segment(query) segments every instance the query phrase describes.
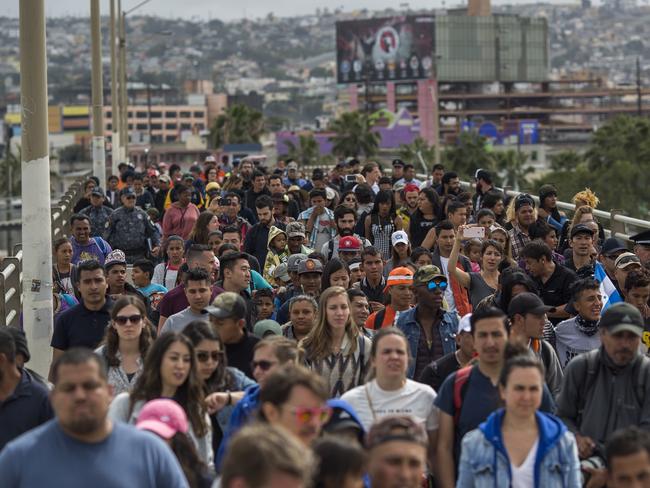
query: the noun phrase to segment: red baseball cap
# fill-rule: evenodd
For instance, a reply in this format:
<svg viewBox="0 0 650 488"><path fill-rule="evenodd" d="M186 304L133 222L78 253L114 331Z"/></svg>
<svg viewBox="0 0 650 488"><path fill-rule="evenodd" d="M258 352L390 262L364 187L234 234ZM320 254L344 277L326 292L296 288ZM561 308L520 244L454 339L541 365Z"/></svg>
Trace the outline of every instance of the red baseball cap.
<svg viewBox="0 0 650 488"><path fill-rule="evenodd" d="M345 236L339 239L338 251L351 251L353 252L361 250L361 241L357 238L353 236Z"/></svg>
<svg viewBox="0 0 650 488"><path fill-rule="evenodd" d="M405 193L407 192L411 192L415 191L419 192L419 188L416 184L412 183L408 183L403 189Z"/></svg>
<svg viewBox="0 0 650 488"><path fill-rule="evenodd" d="M171 439L177 432L188 433L188 423L186 414L182 407L172 399L156 399L148 402L144 405L137 419L136 427L141 430L147 430L156 434L165 439Z"/></svg>

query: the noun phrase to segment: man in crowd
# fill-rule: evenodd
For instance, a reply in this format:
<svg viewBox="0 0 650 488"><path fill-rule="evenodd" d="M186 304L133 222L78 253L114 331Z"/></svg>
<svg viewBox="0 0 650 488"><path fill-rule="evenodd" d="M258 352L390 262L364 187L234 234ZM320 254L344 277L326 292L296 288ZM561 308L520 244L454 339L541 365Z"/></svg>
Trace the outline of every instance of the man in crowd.
<svg viewBox="0 0 650 488"><path fill-rule="evenodd" d="M380 251L374 247L371 246L366 248L361 252L362 266L365 276L359 283L358 287L368 298L371 308L373 312L379 311L383 307L384 295L384 290L386 286L386 279L383 275L383 262Z"/></svg>
<svg viewBox="0 0 650 488"><path fill-rule="evenodd" d="M574 272L578 277L583 278L593 277L594 273L594 268L591 255L593 246L593 233L590 227L583 224L578 224L571 227L569 245L571 249L571 254L565 261L564 266Z"/></svg>
<svg viewBox="0 0 650 488"><path fill-rule="evenodd" d="M476 192L472 199L473 203L473 208L478 209L482 209L482 203L483 197L486 193L494 188L492 176L490 172L484 169L478 169L475 173L474 177L476 184Z"/></svg>
<svg viewBox="0 0 650 488"><path fill-rule="evenodd" d="M317 300L320 296L321 290L321 280L323 272L323 265L318 259L306 258L297 262L298 272L299 286L295 290L294 294L305 294L312 297ZM277 318L278 323L283 324L289 320L289 301L287 300L278 311Z"/></svg>
<svg viewBox="0 0 650 488"><path fill-rule="evenodd" d="M457 172L449 171L444 173L441 180L441 185L439 188L438 193L442 196L454 196L458 195L461 191L460 181Z"/></svg>
<svg viewBox="0 0 650 488"><path fill-rule="evenodd" d="M445 169L443 165L439 163L433 165L431 173L431 178L427 181L426 186L428 187L432 187L438 194L442 194L442 180L445 173Z"/></svg>
<svg viewBox="0 0 650 488"><path fill-rule="evenodd" d="M304 245L306 234L305 228L303 222L291 222L286 225L286 231L288 239L289 255L300 254L304 254L305 256L314 251Z"/></svg>
<svg viewBox="0 0 650 488"><path fill-rule="evenodd" d="M338 252L339 242L342 237L350 236L354 236L361 242L363 247L370 246L370 242L366 239L360 236L354 232L357 220L355 211L348 207L339 204L334 211L334 221L336 228L336 233L335 237L326 243L320 248L320 252L329 260L335 257L339 257Z"/></svg>
<svg viewBox="0 0 650 488"><path fill-rule="evenodd" d="M135 206L136 195L133 189L127 187L121 191L121 200L122 206L116 209L111 215L107 224L105 235L106 239L114 249L120 249L126 254L127 262L131 264L138 259L146 258L147 253L157 257L159 250L159 241L160 237L158 231L149 218L145 211Z"/></svg>
<svg viewBox="0 0 650 488"><path fill-rule="evenodd" d="M410 268L404 267L398 267L390 271L384 292L389 298L389 302L384 309L378 311L371 314L368 318L365 323L366 328L373 330L378 330L382 328L394 326L400 315L405 311L409 310L413 301L413 273Z"/></svg>
<svg viewBox="0 0 650 488"><path fill-rule="evenodd" d="M47 386L42 383L17 363L17 344L8 327L2 327L0 331L0 453L6 444L15 438L49 420L53 417L53 413L48 396Z"/></svg>
<svg viewBox="0 0 650 488"><path fill-rule="evenodd" d="M367 296L359 289L352 287L347 290L348 297L350 301L350 313L355 323L361 328L366 322L370 314L370 307ZM362 332L366 333L362 328Z"/></svg>
<svg viewBox="0 0 650 488"><path fill-rule="evenodd" d="M512 250L512 258L516 261L522 258L521 254L524 248L531 240L528 231L529 226L535 222L535 203L532 197L527 194L519 194L515 199L514 207L515 213L515 220L511 222L513 228L508 231L510 237Z"/></svg>
<svg viewBox="0 0 650 488"><path fill-rule="evenodd" d="M189 270L184 275L183 281L184 285L184 290L189 306L185 309L177 313L170 316L165 322L160 332L175 331L180 332L184 329L186 325L195 320L206 320L204 309L210 304L211 288L210 276L206 271L200 268L194 268Z"/></svg>
<svg viewBox="0 0 650 488"><path fill-rule="evenodd" d="M253 184L252 178L254 170L254 166L251 160L244 159L239 165L239 174L243 180L242 190L247 191L252 188Z"/></svg>
<svg viewBox="0 0 650 488"><path fill-rule="evenodd" d="M643 328L643 320L638 310L630 304L618 303L609 307L602 316L599 327L602 345L599 349L578 356L567 365L561 392L558 398L558 416L576 436L580 458L585 459L594 456L604 457L603 445L616 430L636 425L645 430L650 429L650 359L639 352Z"/></svg>
<svg viewBox="0 0 650 488"><path fill-rule="evenodd" d="M619 291L623 284L618 284L616 280L615 273L616 268L614 264L617 257L627 251L627 249L624 242L617 238L608 238L602 244L598 258L598 260L602 265L607 275Z"/></svg>
<svg viewBox="0 0 650 488"><path fill-rule="evenodd" d="M252 188L246 192L245 201L245 207L255 214L256 208L257 208L256 203L257 199L262 196L266 196L270 197L271 193L267 187L265 174L258 170L255 170L252 175ZM258 221L256 216L255 221L250 223L254 224Z"/></svg>
<svg viewBox="0 0 650 488"><path fill-rule="evenodd" d="M71 241L73 249L72 264L76 265L83 261L94 260L98 261L103 266L106 257L112 250L111 246L101 237L90 237L91 231L91 223L88 215L76 214L70 218L70 222L72 234Z"/></svg>
<svg viewBox="0 0 650 488"><path fill-rule="evenodd" d="M450 201L447 207L447 220L452 223L454 230L457 231L459 226L463 225L467 222L468 218L468 213L467 208L463 202L459 201Z"/></svg>
<svg viewBox="0 0 650 488"><path fill-rule="evenodd" d="M402 219L403 229L409 229L410 217L418 208L418 203L419 189L417 185L412 184L404 185L404 188L400 190L401 199L403 204L397 211L397 215Z"/></svg>
<svg viewBox="0 0 650 488"><path fill-rule="evenodd" d="M91 205L81 210L78 214L87 216L91 225L91 237L99 237L103 236L106 226L113 209L106 205L105 204L106 200L105 199L103 190L99 187L95 187L91 190L90 197L90 201Z"/></svg>
<svg viewBox="0 0 650 488"><path fill-rule="evenodd" d="M534 241L527 244L521 251L521 257L525 260L527 271L533 278L540 291L540 296L545 305L554 307L546 313L551 322L556 325L562 320L568 318L570 314L565 310L571 296L571 287L578 277L571 271L553 261L552 252L546 243L539 241Z"/></svg>
<svg viewBox="0 0 650 488"><path fill-rule="evenodd" d="M256 319L256 310L250 293L251 273L251 268L246 254L234 252L227 252L221 256L221 279L220 285L225 291L235 293L243 298L246 308L245 320L247 329L252 332Z"/></svg>
<svg viewBox="0 0 650 488"><path fill-rule="evenodd" d="M544 365L546 384L554 397L558 394L562 385L563 374L561 365L557 355L552 345L543 339L544 329L546 322L546 313L551 307L545 305L535 293L525 292L514 296L508 307L508 314L510 321L510 340L525 343L539 357Z"/></svg>
<svg viewBox="0 0 650 488"><path fill-rule="evenodd" d="M370 161L365 164L361 170L361 174L365 179L366 184L370 186L375 195L379 192L379 179L381 178L382 174L379 164L373 161Z"/></svg>
<svg viewBox="0 0 650 488"><path fill-rule="evenodd" d="M650 266L650 230L646 230L630 237L630 240L635 243L634 249L634 253L638 256L642 264L647 267Z"/></svg>
<svg viewBox="0 0 650 488"><path fill-rule="evenodd" d="M605 445L606 465L606 484L608 488L648 488L650 477L650 435L647 431L635 426L631 426L624 429L620 429L612 434Z"/></svg>
<svg viewBox="0 0 650 488"><path fill-rule="evenodd" d="M415 169L413 164L408 163L404 165L403 178L396 183L402 183L406 185L412 184L418 187L423 183L415 177Z"/></svg>
<svg viewBox="0 0 650 488"><path fill-rule="evenodd" d="M225 346L228 365L238 369L251 379L254 375L251 366L255 346L260 339L248 332L246 325L247 306L243 298L238 294L226 291L218 296L204 311L208 314L211 326L221 339Z"/></svg>
<svg viewBox="0 0 650 488"><path fill-rule="evenodd" d="M281 174L272 174L269 178L269 182L268 187L270 192L272 196L281 195L286 195L287 192L285 187L282 182L282 178ZM297 219L300 212L300 208L298 204L294 199L290 199L288 205L288 214L292 219Z"/></svg>
<svg viewBox="0 0 650 488"><path fill-rule="evenodd" d="M165 208L165 202L171 187L171 178L166 174L161 174L158 178L158 190L154 197L154 204L157 210L160 212L161 216L164 214Z"/></svg>
<svg viewBox="0 0 650 488"><path fill-rule="evenodd" d="M419 378L426 365L457 349L454 336L458 328L458 318L457 314L443 310L443 293L448 284L447 279L436 266L426 265L419 268L415 273L413 279L413 284L417 305L409 310L401 313L395 325L404 332L409 342L411 356L414 360L409 369L408 378Z"/></svg>
<svg viewBox="0 0 650 488"><path fill-rule="evenodd" d="M112 208L116 208L119 204L119 178L115 175L110 175L107 180L107 184L106 199Z"/></svg>
<svg viewBox="0 0 650 488"><path fill-rule="evenodd" d="M628 274L633 271L640 271L642 267L641 261L637 255L629 252L624 252L618 256L614 262L614 272L617 285L621 290L624 285Z"/></svg>
<svg viewBox="0 0 650 488"><path fill-rule="evenodd" d="M305 226L308 239L308 246L313 249L320 249L328 242L335 237L334 228L334 216L333 211L326 207L326 191L321 189L315 189L310 192L309 196L311 207L300 214L298 220L302 222Z"/></svg>
<svg viewBox="0 0 650 488"><path fill-rule="evenodd" d="M438 224L435 228L435 232L437 237L435 248L432 254L432 264L442 271L446 278L449 285L444 291L444 297L447 303L449 310L463 316L471 312L471 307L467 290L459 284L456 280L449 272L448 266L449 260L456 236L456 231L452 222L446 220ZM471 270L471 262L464 256L460 255L456 266L468 274ZM457 210L460 212L464 211L464 206L462 210Z"/></svg>
<svg viewBox="0 0 650 488"><path fill-rule="evenodd" d="M404 178L404 169L405 163L400 159L394 159L392 162L392 171L391 180L393 185L399 181Z"/></svg>
<svg viewBox="0 0 650 488"><path fill-rule="evenodd" d="M644 345L650 349L650 308L648 304L650 300L650 273L644 269L637 271L633 271L628 274L623 289L623 294L625 302L633 305L639 310L644 320L644 324L645 328L643 338Z"/></svg>
<svg viewBox="0 0 650 488"><path fill-rule="evenodd" d="M255 198L254 207L257 213L257 223L251 227L246 236L244 243L244 252L255 256L261 264L265 263L267 252L268 254L268 237L270 228L274 226L282 230L285 230L285 225L273 218L273 202L269 196L263 194Z"/></svg>
<svg viewBox="0 0 650 488"><path fill-rule="evenodd" d="M362 247L361 240L354 236L346 236L341 238L338 242L338 257L345 263L349 263L353 259L361 257Z"/></svg>
<svg viewBox="0 0 650 488"><path fill-rule="evenodd" d="M302 189L302 188L306 186L308 182L304 179L299 177L298 168L298 164L294 161L290 161L287 165L287 175L283 182L284 186L288 188L289 187L295 185Z"/></svg>
<svg viewBox="0 0 650 488"><path fill-rule="evenodd" d="M84 347L95 349L104 337L106 328L110 321L110 311L114 302L107 295L107 283L104 269L98 261L91 260L80 263L77 268L77 287L81 296L81 302L60 314L55 321L51 343L53 354L52 366L67 349L75 347ZM50 370L50 379L52 379L52 370Z"/></svg>
<svg viewBox="0 0 650 488"><path fill-rule="evenodd" d="M136 173L134 176L133 185L133 189L136 196L136 206L146 211L147 210L155 205L154 199L152 194L145 188L144 183L144 177L142 173Z"/></svg>
<svg viewBox="0 0 650 488"><path fill-rule="evenodd" d="M71 488L88 486L90 479L94 486L136 486L146 488L186 488L188 484L179 463L170 448L160 439L150 433L141 432L133 427L120 422L112 422L107 415L113 395L103 360L89 349L74 348L64 353L54 364L52 370L53 389L51 399L56 418L33 430L10 443L0 452L0 476L3 486L21 487L44 486L65 486ZM33 460L41 459L39 468L35 469Z"/></svg>
<svg viewBox="0 0 650 488"><path fill-rule="evenodd" d="M240 209L240 200L238 194L230 192L226 194L220 201L219 210L220 214L218 215L219 223L221 230L224 231L226 227L235 226L239 231L241 238L245 239L246 235L250 228L250 223L244 218L238 214Z"/></svg>

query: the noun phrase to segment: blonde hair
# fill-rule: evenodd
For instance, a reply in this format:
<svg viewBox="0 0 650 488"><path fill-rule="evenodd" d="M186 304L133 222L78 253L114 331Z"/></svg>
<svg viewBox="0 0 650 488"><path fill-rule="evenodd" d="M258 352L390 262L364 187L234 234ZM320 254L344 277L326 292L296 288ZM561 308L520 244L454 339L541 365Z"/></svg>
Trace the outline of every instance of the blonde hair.
<svg viewBox="0 0 650 488"><path fill-rule="evenodd" d="M597 207L600 201L593 191L589 188L585 188L584 190L577 193L572 197L572 202L578 206L578 201L583 202L593 209Z"/></svg>
<svg viewBox="0 0 650 488"><path fill-rule="evenodd" d="M495 232L501 232L505 235L506 239L506 243L503 249L503 257L508 259L509 261L514 262L512 256L512 249L511 238L509 232L504 228L500 226L494 225L494 228L491 230L489 238L493 240L492 234Z"/></svg>
<svg viewBox="0 0 650 488"><path fill-rule="evenodd" d="M594 221L596 221L596 218L593 212L594 209L589 206L585 205L577 208L574 214L569 230L574 226L578 224L583 216L588 214L592 215Z"/></svg>
<svg viewBox="0 0 650 488"><path fill-rule="evenodd" d="M514 223L516 219L515 203L517 198L513 196L510 200L505 213L507 222ZM533 208L534 219L537 220L538 213L536 205Z"/></svg>
<svg viewBox="0 0 650 488"><path fill-rule="evenodd" d="M337 286L327 288L321 295L319 303L318 316L312 329L309 333L299 344L306 350L306 356L311 360L321 360L332 353L332 336L330 327L327 321L327 302L332 298L338 296L344 296L347 302L349 308L351 308L350 302L347 292L343 287ZM345 332L350 342L350 346L349 355L354 354L357 347L357 339L360 333L359 328L355 323L351 312L345 326Z"/></svg>

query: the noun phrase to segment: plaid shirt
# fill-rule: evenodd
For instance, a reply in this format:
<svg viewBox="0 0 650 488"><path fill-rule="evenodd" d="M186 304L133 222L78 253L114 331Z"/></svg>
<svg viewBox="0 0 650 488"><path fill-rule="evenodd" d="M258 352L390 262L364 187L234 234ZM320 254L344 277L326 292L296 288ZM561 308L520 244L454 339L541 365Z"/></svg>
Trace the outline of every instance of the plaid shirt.
<svg viewBox="0 0 650 488"><path fill-rule="evenodd" d="M513 228L510 230L508 232L511 242L512 254L513 259L518 262L521 257L521 253L526 244L531 243L531 238L521 230L520 225L516 222L512 222Z"/></svg>

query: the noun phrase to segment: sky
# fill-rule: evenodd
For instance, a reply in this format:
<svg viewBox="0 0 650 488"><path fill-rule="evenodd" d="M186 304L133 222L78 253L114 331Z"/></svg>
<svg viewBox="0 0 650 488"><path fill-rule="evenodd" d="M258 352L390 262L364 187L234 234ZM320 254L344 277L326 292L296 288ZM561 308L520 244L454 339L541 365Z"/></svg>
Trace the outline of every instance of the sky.
<svg viewBox="0 0 650 488"><path fill-rule="evenodd" d="M234 20L245 17L253 19L266 16L271 10L270 5L274 6L273 15L284 17L314 13L317 8L327 7L331 10L342 6L347 12L364 8L375 10L386 8L432 8L455 7L466 4L466 0L344 0L335 1L319 0L281 0L275 3L268 0L239 0L235 1L213 0L152 0L136 10L137 14L153 14L164 17L173 18L182 17L188 19L195 17L206 19ZM69 16L88 16L90 0L45 0L47 17ZM19 0L7 0L0 5L0 16L18 17ZM122 10L129 10L143 0L122 0ZM100 0L102 15L108 15L110 6L109 0ZM493 0L493 3L534 3L530 0Z"/></svg>

